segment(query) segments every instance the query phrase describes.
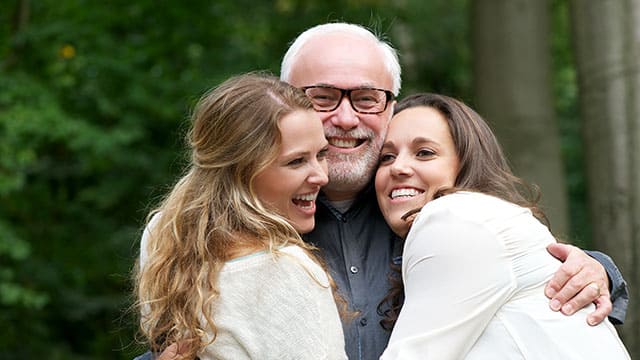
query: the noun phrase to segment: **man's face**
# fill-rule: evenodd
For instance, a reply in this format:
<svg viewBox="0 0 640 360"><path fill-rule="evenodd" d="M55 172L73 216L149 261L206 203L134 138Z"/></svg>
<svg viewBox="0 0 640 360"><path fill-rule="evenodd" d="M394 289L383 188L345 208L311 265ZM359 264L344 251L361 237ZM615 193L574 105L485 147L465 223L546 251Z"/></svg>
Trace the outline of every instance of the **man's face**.
<svg viewBox="0 0 640 360"><path fill-rule="evenodd" d="M324 131L329 143L329 184L323 189L330 200L343 200L353 198L372 178L377 165L378 157L390 118L392 114L393 103L389 103L385 111L378 114L363 114L356 112L346 96L335 110L327 112L317 112L323 123ZM310 40L302 49L291 70L289 82L297 87L324 85L345 89L368 87L391 90L393 81L391 76L384 66L381 52L376 44L357 36L340 33L319 36Z"/></svg>

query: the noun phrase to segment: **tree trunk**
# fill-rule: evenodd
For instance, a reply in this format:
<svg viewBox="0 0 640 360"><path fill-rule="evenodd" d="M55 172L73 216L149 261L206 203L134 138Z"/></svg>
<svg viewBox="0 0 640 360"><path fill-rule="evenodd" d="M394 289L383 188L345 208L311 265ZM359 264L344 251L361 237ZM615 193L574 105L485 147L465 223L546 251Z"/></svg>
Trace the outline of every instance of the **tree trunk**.
<svg viewBox="0 0 640 360"><path fill-rule="evenodd" d="M489 1L475 0L471 6L475 89L478 110L492 126L517 175L539 186L542 192L542 204L555 234L564 237L568 231L567 208L567 191L560 147L559 132L555 119L551 79L549 6L546 0L495 0Z"/></svg>
<svg viewBox="0 0 640 360"><path fill-rule="evenodd" d="M16 35L25 30L28 24L30 12L30 5L29 0L20 0L16 6L13 14L10 31L11 33L9 38L14 39ZM21 55L23 44L19 43L20 44L13 44L8 50L5 59L0 64L0 70L7 70L16 63ZM4 7L8 9L8 6Z"/></svg>
<svg viewBox="0 0 640 360"><path fill-rule="evenodd" d="M594 245L614 258L628 282L631 301L624 326L619 329L632 358L640 358L639 287L640 226L639 222L640 206L640 77L638 71L640 64L640 21L639 17L640 5L638 0L572 0L571 5L574 44L578 74L580 108L583 121L583 139L585 146L591 223Z"/></svg>

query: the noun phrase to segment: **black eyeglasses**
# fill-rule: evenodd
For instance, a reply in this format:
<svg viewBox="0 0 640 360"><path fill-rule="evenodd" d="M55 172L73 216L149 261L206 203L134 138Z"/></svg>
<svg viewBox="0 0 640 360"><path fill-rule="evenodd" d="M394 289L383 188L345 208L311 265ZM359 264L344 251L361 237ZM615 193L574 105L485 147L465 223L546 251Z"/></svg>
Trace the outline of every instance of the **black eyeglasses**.
<svg viewBox="0 0 640 360"><path fill-rule="evenodd" d="M338 107L345 96L348 98L353 109L357 112L363 114L379 114L386 110L389 101L393 100L394 96L391 91L374 88L364 88L344 89L328 86L309 86L301 88L313 103L315 111L326 112L333 111Z"/></svg>

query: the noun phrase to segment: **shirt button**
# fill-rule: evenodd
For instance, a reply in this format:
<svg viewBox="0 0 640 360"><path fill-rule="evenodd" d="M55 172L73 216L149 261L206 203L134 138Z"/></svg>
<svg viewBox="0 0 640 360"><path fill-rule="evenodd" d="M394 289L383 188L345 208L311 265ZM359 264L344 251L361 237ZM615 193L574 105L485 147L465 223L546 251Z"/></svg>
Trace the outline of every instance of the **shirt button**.
<svg viewBox="0 0 640 360"><path fill-rule="evenodd" d="M361 326L363 326L363 327L367 325L368 322L366 318L362 318L360 321Z"/></svg>
<svg viewBox="0 0 640 360"><path fill-rule="evenodd" d="M356 274L357 274L359 270L358 267L354 266L351 266L350 269L351 273Z"/></svg>

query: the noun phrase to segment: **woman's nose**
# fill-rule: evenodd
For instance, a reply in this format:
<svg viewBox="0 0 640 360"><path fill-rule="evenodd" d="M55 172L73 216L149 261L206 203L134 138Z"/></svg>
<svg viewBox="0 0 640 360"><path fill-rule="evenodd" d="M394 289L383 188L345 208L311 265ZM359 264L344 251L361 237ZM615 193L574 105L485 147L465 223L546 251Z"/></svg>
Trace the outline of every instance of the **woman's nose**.
<svg viewBox="0 0 640 360"><path fill-rule="evenodd" d="M309 183L320 186L325 186L328 182L328 172L326 164L326 160L321 161L315 161L312 167L312 171L308 178Z"/></svg>
<svg viewBox="0 0 640 360"><path fill-rule="evenodd" d="M391 174L394 176L407 176L412 174L413 172L412 168L406 159L400 156L398 156L391 165L390 168Z"/></svg>

